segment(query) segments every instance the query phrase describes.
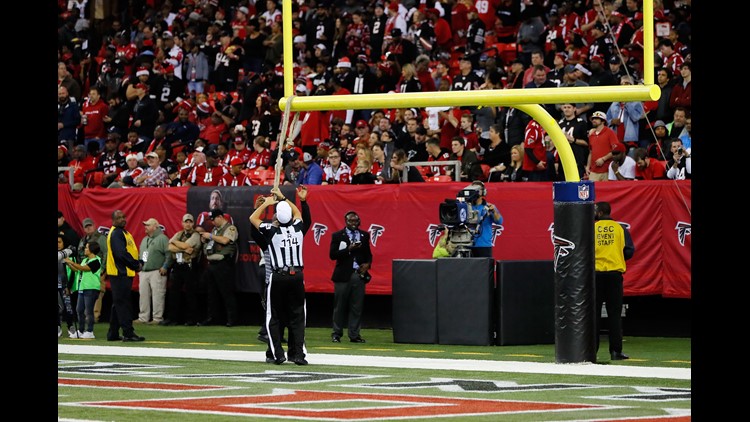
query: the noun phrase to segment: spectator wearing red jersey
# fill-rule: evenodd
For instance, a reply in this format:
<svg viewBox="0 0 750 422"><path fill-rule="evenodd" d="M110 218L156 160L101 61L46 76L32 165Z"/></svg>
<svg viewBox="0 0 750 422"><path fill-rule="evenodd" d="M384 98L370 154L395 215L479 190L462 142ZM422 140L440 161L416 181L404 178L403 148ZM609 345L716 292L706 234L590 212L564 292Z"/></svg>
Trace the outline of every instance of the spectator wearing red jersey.
<svg viewBox="0 0 750 422"><path fill-rule="evenodd" d="M336 77L332 77L328 83L332 91L332 95L350 95L351 93L348 89L342 86L342 82ZM332 114L332 118L340 118L346 123L352 123L352 118L354 113L353 110L336 110L331 112ZM363 139L366 141L368 139Z"/></svg>
<svg viewBox="0 0 750 422"><path fill-rule="evenodd" d="M100 89L96 86L92 86L89 90L88 98L83 102L81 112L81 122L84 132L84 143L87 147L90 142L97 142L99 145L99 149L103 149L106 137L106 132L104 118L109 113L109 106L101 97Z"/></svg>
<svg viewBox="0 0 750 422"><path fill-rule="evenodd" d="M612 158L612 146L618 143L619 141L615 132L607 126L607 121L605 113L598 111L592 114L591 123L593 127L589 132L589 147L590 149L587 161L586 172L589 180L596 181L607 181L609 168Z"/></svg>
<svg viewBox="0 0 750 422"><path fill-rule="evenodd" d="M138 166L138 157L134 154L128 154L125 159L126 165L127 167L119 173L115 180L107 187L112 188L124 188L135 187L135 180L143 173L144 169Z"/></svg>
<svg viewBox="0 0 750 422"><path fill-rule="evenodd" d="M315 158L318 145L325 139L330 139L330 127L331 111L310 111L308 112L303 112L300 116L298 128L300 129L295 128L295 132L299 133L300 140L299 144L301 145L303 152L307 152ZM306 96L308 91L305 85L299 84L296 88L296 92L298 96Z"/></svg>
<svg viewBox="0 0 750 422"><path fill-rule="evenodd" d="M238 157L233 157L230 162L230 171L222 176L219 182L218 186L251 186L252 184L250 178L244 173L242 171L244 167L244 162Z"/></svg>
<svg viewBox="0 0 750 422"><path fill-rule="evenodd" d="M213 111L207 119L203 120L204 128L200 131L199 137L205 140L208 145L216 145L221 142L223 137L228 131L228 127L222 117L222 113L218 111ZM199 109L206 106L198 105Z"/></svg>
<svg viewBox="0 0 750 422"><path fill-rule="evenodd" d="M97 157L91 154L88 154L85 146L81 144L74 147L73 152L73 159L69 162L68 166L73 167L75 172L73 174L74 182L73 190L79 190L83 188L86 182L86 174L97 166Z"/></svg>
<svg viewBox="0 0 750 422"><path fill-rule="evenodd" d="M461 115L459 136L463 139L467 149L476 153L478 152L479 143L477 134L474 127L474 122L473 115L468 112L468 110Z"/></svg>
<svg viewBox="0 0 750 422"><path fill-rule="evenodd" d="M325 185L334 184L349 184L351 180L351 168L346 163L342 162L342 157L341 153L338 149L334 148L329 150L327 158L328 162L323 168L323 179L321 184Z"/></svg>
<svg viewBox="0 0 750 422"><path fill-rule="evenodd" d="M649 157L648 157L646 148L637 148L634 152L634 158L636 163L635 174L635 178L638 180L655 180L666 179L666 169L665 162Z"/></svg>
<svg viewBox="0 0 750 422"><path fill-rule="evenodd" d="M253 141L253 147L251 151L245 146L244 141L240 144L235 143L236 156L241 157L246 163L246 167L251 170L261 170L270 168L271 154L268 143L265 137L257 135Z"/></svg>
<svg viewBox="0 0 750 422"><path fill-rule="evenodd" d="M188 179L189 184L195 186L217 186L222 177L226 172L225 168L217 164L217 154L215 150L208 149L204 154L200 154L205 157L205 161L195 164L192 172Z"/></svg>
<svg viewBox="0 0 750 422"><path fill-rule="evenodd" d="M451 142L452 138L460 133L460 120L462 112L459 107L454 107L447 110L440 109L438 112L438 123L439 129L435 130L428 130L428 134L430 137L439 133L440 139L440 145L441 149L450 150L451 148Z"/></svg>
<svg viewBox="0 0 750 422"><path fill-rule="evenodd" d="M679 73L682 65L684 61L684 59L680 53L674 50L674 45L671 40L667 39L663 39L659 41L657 50L658 50L663 60L663 66L670 68L675 75Z"/></svg>
<svg viewBox="0 0 750 422"><path fill-rule="evenodd" d="M437 53L442 52L450 52L453 45L453 36L452 29L448 21L444 18L440 16L440 11L435 8L427 8L425 11L426 16L432 23L434 27L435 39L435 44L433 44L433 52Z"/></svg>
<svg viewBox="0 0 750 422"><path fill-rule="evenodd" d="M546 133L542 126L536 121L532 119L526 126L524 138L524 156L523 169L528 177L528 181L545 181L549 180L546 145L545 144Z"/></svg>

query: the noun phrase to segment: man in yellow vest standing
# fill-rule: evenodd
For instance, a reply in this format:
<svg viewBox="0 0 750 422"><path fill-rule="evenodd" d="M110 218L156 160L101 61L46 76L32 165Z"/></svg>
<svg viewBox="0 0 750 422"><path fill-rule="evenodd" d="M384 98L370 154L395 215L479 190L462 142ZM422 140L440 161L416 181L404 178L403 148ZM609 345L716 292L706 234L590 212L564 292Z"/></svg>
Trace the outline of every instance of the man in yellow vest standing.
<svg viewBox="0 0 750 422"><path fill-rule="evenodd" d="M107 341L145 341L144 337L138 336L134 331L132 323L131 292L134 277L137 272L141 271L143 264L138 258L138 251L133 236L125 229L126 219L124 212L116 209L112 214L112 224L107 239L107 249L106 272L109 277L111 286L113 303L110 318L110 324L107 336ZM121 328L123 336L118 335Z"/></svg>
<svg viewBox="0 0 750 422"><path fill-rule="evenodd" d="M623 301L623 275L626 270L626 261L632 257L636 250L629 232L625 226L611 218L611 205L607 202L596 202L595 209L595 280L597 323L596 335L597 341L597 353L599 346L599 330L601 326L601 312L602 304L606 302L606 306L609 335L609 349L611 360L620 360L627 359L630 357L622 353L622 320L621 316Z"/></svg>

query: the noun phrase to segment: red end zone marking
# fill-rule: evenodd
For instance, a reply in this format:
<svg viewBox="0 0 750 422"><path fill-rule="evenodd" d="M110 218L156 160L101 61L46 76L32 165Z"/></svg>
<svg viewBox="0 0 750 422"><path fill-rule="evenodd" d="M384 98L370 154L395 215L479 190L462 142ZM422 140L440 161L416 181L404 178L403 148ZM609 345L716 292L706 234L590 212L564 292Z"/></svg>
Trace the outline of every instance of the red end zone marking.
<svg viewBox="0 0 750 422"><path fill-rule="evenodd" d="M198 391L207 390L226 389L226 387L220 386L192 385L168 383L144 382L118 381L106 380L84 379L58 378L58 385L81 387L112 388L129 389L139 389L169 391Z"/></svg>
<svg viewBox="0 0 750 422"><path fill-rule="evenodd" d="M457 415L475 415L503 413L550 411L562 411L602 408L606 406L593 405L497 400L445 398L441 397L330 392L318 391L295 391L289 394L279 395L218 397L157 400L92 402L78 403L90 406L202 412L230 414L306 418L326 418L344 420L353 420L396 417L402 418ZM348 409L325 409L319 408L307 410L299 408L302 403L319 404L326 402L357 401L364 400L372 402L372 407ZM382 408L376 408L378 400L384 402ZM280 408L288 404L289 408Z"/></svg>

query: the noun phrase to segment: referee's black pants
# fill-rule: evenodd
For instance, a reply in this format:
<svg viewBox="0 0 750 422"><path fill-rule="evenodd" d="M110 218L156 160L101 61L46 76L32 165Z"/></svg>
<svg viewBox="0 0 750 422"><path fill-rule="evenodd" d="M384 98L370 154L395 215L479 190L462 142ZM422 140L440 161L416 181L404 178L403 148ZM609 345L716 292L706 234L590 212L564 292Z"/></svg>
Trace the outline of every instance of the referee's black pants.
<svg viewBox="0 0 750 422"><path fill-rule="evenodd" d="M606 272L595 272L596 305L597 324L595 329L597 352L599 348L599 331L602 326L602 321L601 312L602 304L606 302L609 340L609 350L610 354L616 352L621 354L623 338L621 313L623 305L623 274L618 271L608 271Z"/></svg>
<svg viewBox="0 0 750 422"><path fill-rule="evenodd" d="M267 307L266 312L266 327L269 337L269 344L267 349L266 356L277 360L284 358L284 351L282 343L282 327L288 327L288 355L290 360L306 358L306 350L304 342L306 319L304 278L302 272L296 272L294 275L272 272L266 292Z"/></svg>

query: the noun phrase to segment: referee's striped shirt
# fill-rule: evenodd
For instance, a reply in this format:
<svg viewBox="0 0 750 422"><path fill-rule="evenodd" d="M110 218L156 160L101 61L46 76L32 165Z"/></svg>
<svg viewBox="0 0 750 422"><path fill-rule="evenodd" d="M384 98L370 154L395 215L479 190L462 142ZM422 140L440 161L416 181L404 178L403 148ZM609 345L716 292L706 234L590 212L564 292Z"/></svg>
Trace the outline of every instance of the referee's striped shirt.
<svg viewBox="0 0 750 422"><path fill-rule="evenodd" d="M258 229L268 241L268 253L265 257L267 261L265 265L270 265L272 269L282 269L285 267L303 267L303 236L302 227L303 223L301 219L295 219L291 225L287 226L275 226L271 223L262 223Z"/></svg>

